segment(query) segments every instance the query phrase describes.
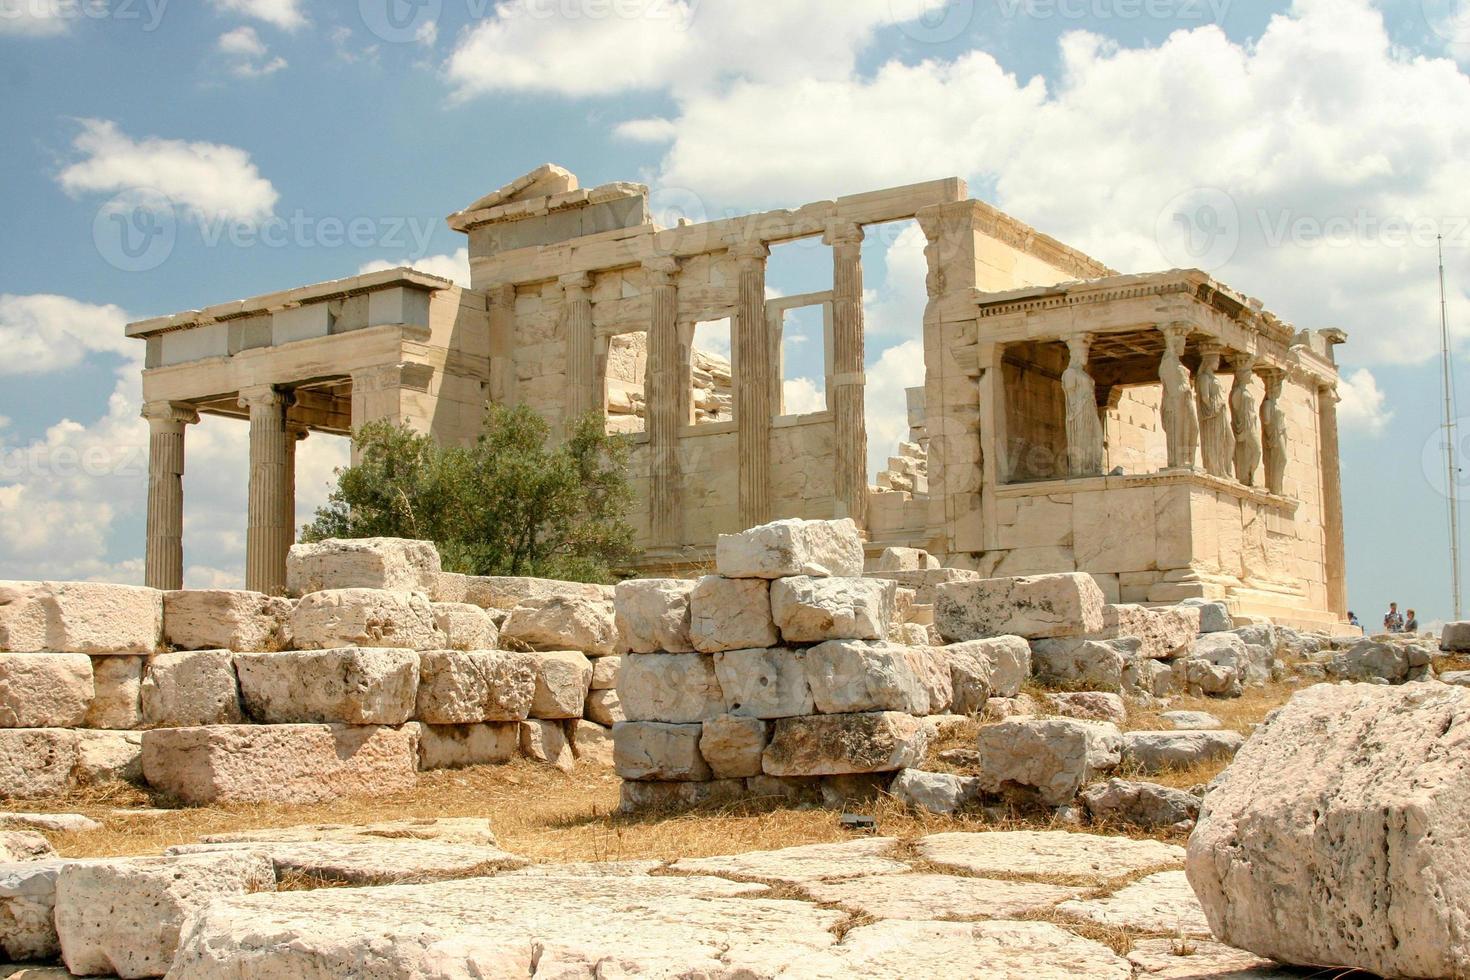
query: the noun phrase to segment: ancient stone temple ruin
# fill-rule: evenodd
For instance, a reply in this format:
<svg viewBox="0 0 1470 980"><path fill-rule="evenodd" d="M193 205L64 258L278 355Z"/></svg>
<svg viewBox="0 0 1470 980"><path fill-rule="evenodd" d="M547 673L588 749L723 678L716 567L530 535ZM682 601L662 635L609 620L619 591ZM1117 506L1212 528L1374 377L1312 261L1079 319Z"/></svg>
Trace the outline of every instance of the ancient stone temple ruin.
<svg viewBox="0 0 1470 980"><path fill-rule="evenodd" d="M131 324L127 335L146 340L145 413L152 426L146 582L157 589L181 587L184 432L204 414L248 419L251 427L247 587L279 594L293 537L295 443L314 431L344 435L372 419L404 422L449 443L475 437L487 402L529 404L556 426L590 411L605 412L610 430L629 434L643 569L677 575L709 562L717 536L779 518L853 518L873 555L892 545L925 549L946 565L992 576L1088 571L1112 602L1172 602L1194 597L1225 600L1235 612L1308 627L1341 623L1346 609L1333 347L1347 338L1337 330L1300 331L1196 269L1124 276L975 199L959 179L939 180L768 212L661 228L652 220L647 187L621 182L584 190L571 172L547 164L449 217L450 227L468 236L472 289L408 269L372 273ZM927 239L928 303L922 326L925 385L909 392L910 436L876 480L868 473L862 247L866 227L915 218ZM793 310L819 310L825 343L824 408L802 414L788 412L781 383L783 331ZM765 286L772 245L814 239L831 250L831 288L773 299ZM729 321L731 357L727 362L695 346L698 325Z"/></svg>

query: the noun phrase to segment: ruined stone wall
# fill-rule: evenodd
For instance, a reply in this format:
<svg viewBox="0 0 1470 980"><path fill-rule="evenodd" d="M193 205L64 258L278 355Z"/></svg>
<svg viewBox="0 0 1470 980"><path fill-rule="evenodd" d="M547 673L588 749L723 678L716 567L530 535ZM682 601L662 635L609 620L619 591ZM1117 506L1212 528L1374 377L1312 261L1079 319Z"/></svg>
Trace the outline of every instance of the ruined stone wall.
<svg viewBox="0 0 1470 980"><path fill-rule="evenodd" d="M1120 394L1117 407L1109 409L1104 413L1106 452L1106 472L1121 466L1126 474L1157 472L1167 466L1167 444L1161 421L1162 385L1127 386Z"/></svg>

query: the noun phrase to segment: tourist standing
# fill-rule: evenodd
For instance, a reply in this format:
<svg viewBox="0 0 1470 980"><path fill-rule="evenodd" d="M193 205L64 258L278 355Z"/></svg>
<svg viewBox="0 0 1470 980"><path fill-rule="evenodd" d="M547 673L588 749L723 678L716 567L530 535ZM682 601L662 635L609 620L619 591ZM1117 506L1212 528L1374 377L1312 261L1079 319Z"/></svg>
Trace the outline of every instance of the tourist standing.
<svg viewBox="0 0 1470 980"><path fill-rule="evenodd" d="M1409 608L1403 626L1403 631L1407 633L1417 633L1419 629L1415 610Z"/></svg>
<svg viewBox="0 0 1470 980"><path fill-rule="evenodd" d="M1402 615L1398 610L1396 602L1391 602L1388 611L1384 617L1383 624L1385 632L1390 633L1397 633L1402 632L1404 625L1404 620Z"/></svg>

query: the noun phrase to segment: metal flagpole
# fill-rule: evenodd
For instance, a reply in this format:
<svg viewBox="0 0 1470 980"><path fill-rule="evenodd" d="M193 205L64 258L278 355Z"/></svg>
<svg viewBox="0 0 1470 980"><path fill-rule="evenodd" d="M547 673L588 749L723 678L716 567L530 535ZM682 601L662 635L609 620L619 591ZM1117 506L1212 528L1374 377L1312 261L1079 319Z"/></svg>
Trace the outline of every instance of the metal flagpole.
<svg viewBox="0 0 1470 980"><path fill-rule="evenodd" d="M1456 424L1454 409L1455 396L1449 336L1443 251L1443 235L1438 237L1439 273L1441 312L1442 379L1444 422L1444 445L1448 510L1454 618L1456 622L1462 620L1462 599L1458 493L1458 467L1455 460Z"/></svg>

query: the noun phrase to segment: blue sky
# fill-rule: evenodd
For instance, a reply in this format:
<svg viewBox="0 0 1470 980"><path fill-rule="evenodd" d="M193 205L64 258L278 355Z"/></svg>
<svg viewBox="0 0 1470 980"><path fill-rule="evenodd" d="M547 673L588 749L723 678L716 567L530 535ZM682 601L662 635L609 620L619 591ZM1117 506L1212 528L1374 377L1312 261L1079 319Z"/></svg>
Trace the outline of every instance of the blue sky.
<svg viewBox="0 0 1470 980"><path fill-rule="evenodd" d="M781 0L339 0L0 0L0 345L0 464L0 577L140 579L147 427L136 419L139 347L120 338L123 322L403 262L462 276L462 242L442 217L543 161L557 161L591 184L628 178L650 183L660 213L712 216L950 175L966 177L974 194L1127 272L1198 263L1301 327L1344 327L1343 455L1352 605L1367 619L1392 599L1417 607L1424 622L1450 615L1444 491L1434 451L1439 411L1434 234L1445 234L1457 365L1463 370L1470 320L1470 0ZM874 453L903 434L902 386L917 383L923 260L916 235L900 226L872 234L867 246ZM190 430L186 547L190 585L237 584L243 563L244 427L213 418ZM1192 262L1161 229L1161 217L1199 195L1224 204L1233 226L1224 248ZM128 256L119 236L139 204L164 201L167 252ZM344 453L339 440L312 437L301 450L303 520ZM777 256L770 285L785 294L817 287L825 259L811 251ZM810 342L790 344L790 378L821 377Z"/></svg>

